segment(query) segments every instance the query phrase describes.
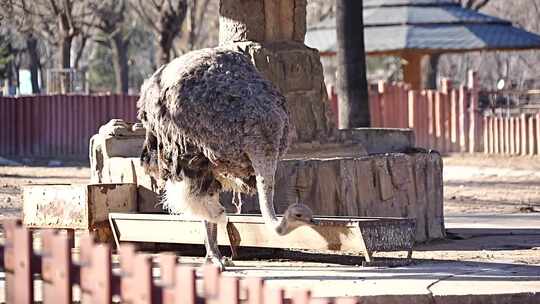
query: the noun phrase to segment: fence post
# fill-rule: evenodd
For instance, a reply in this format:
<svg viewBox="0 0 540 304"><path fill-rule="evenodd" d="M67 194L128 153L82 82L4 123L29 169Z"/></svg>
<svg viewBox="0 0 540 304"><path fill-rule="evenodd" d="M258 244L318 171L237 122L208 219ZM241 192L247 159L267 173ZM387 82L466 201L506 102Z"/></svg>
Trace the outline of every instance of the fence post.
<svg viewBox="0 0 540 304"><path fill-rule="evenodd" d="M55 299L54 280L54 272L53 274L55 268L52 256L52 249L54 245L54 231L51 229L41 230L42 264L41 275L43 283L42 284L42 297L44 303L54 303Z"/></svg>
<svg viewBox="0 0 540 304"><path fill-rule="evenodd" d="M106 244L95 245L90 235L86 235L81 238L79 245L80 250L79 261L81 267L79 275L80 276L81 300L82 303L98 303L100 304L111 303L112 299L112 273L111 250L110 246Z"/></svg>
<svg viewBox="0 0 540 304"><path fill-rule="evenodd" d="M261 278L253 277L252 278L248 278L245 280L247 287L247 303L250 304L260 304L264 303L264 282Z"/></svg>
<svg viewBox="0 0 540 304"><path fill-rule="evenodd" d="M493 138L494 152L495 154L499 154L500 152L500 146L499 142L500 138L499 125L499 118L498 116L494 116L493 119L493 125L494 131Z"/></svg>
<svg viewBox="0 0 540 304"><path fill-rule="evenodd" d="M79 262L81 266L80 272L79 274L80 278L81 300L82 303L89 303L93 302L92 295L93 289L94 287L92 283L93 279L92 268L92 249L94 245L92 238L88 235L84 235L79 242Z"/></svg>
<svg viewBox="0 0 540 304"><path fill-rule="evenodd" d="M444 132L443 133L443 140L444 144L445 152L452 152L453 143L451 135L452 128L453 106L451 99L452 81L446 78L442 78L442 92L443 128Z"/></svg>
<svg viewBox="0 0 540 304"><path fill-rule="evenodd" d="M239 304L239 279L235 277L220 277L219 304Z"/></svg>
<svg viewBox="0 0 540 304"><path fill-rule="evenodd" d="M484 122L483 127L483 132L484 148L484 152L485 154L489 154L490 153L489 148L489 131L488 116L484 116L483 118Z"/></svg>
<svg viewBox="0 0 540 304"><path fill-rule="evenodd" d="M509 152L511 155L515 154L515 131L514 120L513 116L508 118L509 122L509 142L510 150Z"/></svg>
<svg viewBox="0 0 540 304"><path fill-rule="evenodd" d="M15 230L21 222L17 220L10 219L2 221L4 230L5 237L4 250L4 258L5 280L5 291L6 289L5 296L6 303L15 303L15 296L16 292L15 287L15 255L14 246Z"/></svg>
<svg viewBox="0 0 540 304"><path fill-rule="evenodd" d="M43 303L63 303L67 304L72 302L72 271L71 248L71 242L70 235L65 231L58 232L58 231L47 230L43 232L43 252L44 254L42 262L43 290Z"/></svg>
<svg viewBox="0 0 540 304"><path fill-rule="evenodd" d="M408 120L407 124L409 128L413 129L414 133L415 141L415 146L420 147L422 142L421 138L421 134L419 121L420 119L419 112L418 91L410 90L408 92Z"/></svg>
<svg viewBox="0 0 540 304"><path fill-rule="evenodd" d="M466 152L468 148L468 122L466 113L467 109L467 102L466 97L468 93L465 86L461 85L459 91L458 111L459 113L459 128L460 132L459 137L460 152Z"/></svg>
<svg viewBox="0 0 540 304"><path fill-rule="evenodd" d="M182 265L177 265L176 269L175 288L174 286L175 294L175 303L182 304L195 304L197 295L196 292L196 279L195 270L191 267L186 266Z"/></svg>
<svg viewBox="0 0 540 304"><path fill-rule="evenodd" d="M132 270L132 274L133 278L131 281L130 292L133 293L133 304L148 304L155 303L154 298L153 288L152 265L150 257L144 254L136 254L134 261L134 267Z"/></svg>
<svg viewBox="0 0 540 304"><path fill-rule="evenodd" d="M20 304L29 303L33 303L34 299L33 272L32 274L33 267L32 262L33 249L32 251L33 241L33 235L29 230L21 226L17 226L14 230L12 245L13 244L14 269L13 294L14 303Z"/></svg>
<svg viewBox="0 0 540 304"><path fill-rule="evenodd" d="M442 93L436 90L435 95L435 136L436 148L439 152L444 153L446 152L445 148L444 131L444 106L442 98Z"/></svg>
<svg viewBox="0 0 540 304"><path fill-rule="evenodd" d="M521 146L522 148L521 141L521 120L519 116L518 116L514 118L515 132L515 154L518 155L521 153Z"/></svg>
<svg viewBox="0 0 540 304"><path fill-rule="evenodd" d="M420 142L420 147L428 148L428 138L427 134L428 130L427 126L428 122L428 106L427 101L426 92L427 91L423 90L416 95L417 97L416 101L418 106L419 113L417 116L418 120L418 127L417 129L419 134Z"/></svg>
<svg viewBox="0 0 540 304"><path fill-rule="evenodd" d="M119 247L119 252L121 275L120 290L122 301L128 303L134 301L134 296L131 292L131 287L133 283L134 277L133 273L134 271L135 247L131 244L124 244Z"/></svg>
<svg viewBox="0 0 540 304"><path fill-rule="evenodd" d="M427 95L428 109L427 117L428 123L428 137L427 135L428 141L428 147L426 148L436 149L436 143L435 122L435 107L434 92L430 90L426 91Z"/></svg>
<svg viewBox="0 0 540 304"><path fill-rule="evenodd" d="M504 153L506 154L510 154L510 132L509 119L508 117L504 117L503 119L504 127Z"/></svg>
<svg viewBox="0 0 540 304"><path fill-rule="evenodd" d="M459 119L459 115L458 94L458 90L452 88L451 93L451 102L450 100L451 106L451 144L453 152L460 152L459 136L460 130Z"/></svg>
<svg viewBox="0 0 540 304"><path fill-rule="evenodd" d="M520 134L521 140L521 155L523 155L523 156L527 154L527 119L525 114L521 114L520 117L520 121L521 127L520 125L521 136Z"/></svg>
<svg viewBox="0 0 540 304"><path fill-rule="evenodd" d="M205 264L203 267L203 276L204 296L206 300L206 303L219 303L219 279L221 275L220 271L218 267L212 264Z"/></svg>
<svg viewBox="0 0 540 304"><path fill-rule="evenodd" d="M535 140L535 131L534 116L530 115L528 119L528 146L529 150L528 151L530 156L533 156L535 153L535 147L536 149Z"/></svg>
<svg viewBox="0 0 540 304"><path fill-rule="evenodd" d="M536 151L537 155L540 155L540 113L538 113L535 115L536 125L536 145L537 149Z"/></svg>
<svg viewBox="0 0 540 304"><path fill-rule="evenodd" d="M505 154L505 145L504 140L505 136L504 129L504 118L501 116L498 117L499 135L499 150L501 154Z"/></svg>
<svg viewBox="0 0 540 304"><path fill-rule="evenodd" d="M469 71L468 76L468 84L470 91L469 118L469 153L473 153L477 151L479 146L477 141L478 139L478 123L477 119L479 87L478 86L478 82L477 73L473 71Z"/></svg>
<svg viewBox="0 0 540 304"><path fill-rule="evenodd" d="M93 301L92 303L103 303L101 304L111 303L112 297L112 273L111 250L110 246L107 244L99 244L92 247L92 268L91 272L94 278L87 278L93 281L92 297Z"/></svg>
<svg viewBox="0 0 540 304"><path fill-rule="evenodd" d="M176 282L176 265L177 263L175 255L170 253L161 253L158 258L160 269L160 275L161 279L162 291L161 297L164 304L169 304L176 303L175 294L176 291L174 287Z"/></svg>
<svg viewBox="0 0 540 304"><path fill-rule="evenodd" d="M382 80L378 82L379 103L378 110L379 114L380 112L379 127L388 127L387 122L387 118L386 118L388 114L386 110L388 99L388 84Z"/></svg>
<svg viewBox="0 0 540 304"><path fill-rule="evenodd" d="M371 123L371 127L379 127L380 125L379 100L380 96L377 90L370 89L368 93L369 93L369 98Z"/></svg>

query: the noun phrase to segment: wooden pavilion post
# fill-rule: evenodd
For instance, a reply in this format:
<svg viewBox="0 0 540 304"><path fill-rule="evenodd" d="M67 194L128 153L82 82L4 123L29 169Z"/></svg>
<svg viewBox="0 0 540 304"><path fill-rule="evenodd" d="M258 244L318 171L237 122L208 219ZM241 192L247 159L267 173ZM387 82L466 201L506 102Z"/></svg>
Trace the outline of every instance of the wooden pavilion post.
<svg viewBox="0 0 540 304"><path fill-rule="evenodd" d="M405 83L410 84L412 90L420 90L422 85L422 67L421 69L422 59L423 55L416 53L405 53L400 57L406 62L403 66L403 79Z"/></svg>

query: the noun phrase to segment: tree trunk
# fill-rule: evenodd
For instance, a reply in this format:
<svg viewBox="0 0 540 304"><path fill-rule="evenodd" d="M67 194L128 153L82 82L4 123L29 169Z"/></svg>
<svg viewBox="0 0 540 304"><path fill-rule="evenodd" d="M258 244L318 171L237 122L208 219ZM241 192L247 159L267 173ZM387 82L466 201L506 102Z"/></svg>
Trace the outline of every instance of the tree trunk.
<svg viewBox="0 0 540 304"><path fill-rule="evenodd" d="M27 48L29 59L29 65L31 77L32 93L36 94L40 93L39 80L39 55L37 47L38 41L36 37L32 34L28 35L26 40Z"/></svg>
<svg viewBox="0 0 540 304"><path fill-rule="evenodd" d="M67 69L71 68L71 49L73 38L74 37L69 36L65 36L67 37L62 37L60 44L60 68Z"/></svg>
<svg viewBox="0 0 540 304"><path fill-rule="evenodd" d="M71 36L65 36L61 38L60 47L60 64L62 69L69 69L71 66L71 48L73 37ZM61 81L60 86L60 93L68 93L72 91L71 83L70 79L70 75L68 71L63 71L65 72L61 72L60 81Z"/></svg>
<svg viewBox="0 0 540 304"><path fill-rule="evenodd" d="M74 63L74 65L73 65L75 69L79 69L80 61L84 52L85 47L89 37L84 35L82 35L81 38L80 46L76 53Z"/></svg>
<svg viewBox="0 0 540 304"><path fill-rule="evenodd" d="M432 54L430 55L425 55L422 61L422 89L436 89L437 87L438 63L439 65L440 54Z"/></svg>
<svg viewBox="0 0 540 304"><path fill-rule="evenodd" d="M6 80L7 92L7 96L11 96L16 94L15 90L13 89L15 88L14 83L15 79L14 81L15 74L14 76L13 60L11 60L7 63L6 72L6 76L7 82Z"/></svg>
<svg viewBox="0 0 540 304"><path fill-rule="evenodd" d="M174 35L172 38L171 36L167 29L163 29L161 33L159 33L159 43L157 53L158 58L157 59L158 64L161 66L168 63L170 60L170 55L172 46L172 42Z"/></svg>
<svg viewBox="0 0 540 304"><path fill-rule="evenodd" d="M129 84L128 80L129 74L128 57L127 53L128 49L128 42L123 39L121 32L119 32L113 36L111 40L112 46L113 63L114 67L116 83L115 89L116 93L120 94L124 94L128 93L128 88Z"/></svg>
<svg viewBox="0 0 540 304"><path fill-rule="evenodd" d="M339 129L346 129L370 126L369 98L366 75L366 65L363 24L363 1L359 0L336 0L336 19L338 50L337 55L337 80L339 115Z"/></svg>

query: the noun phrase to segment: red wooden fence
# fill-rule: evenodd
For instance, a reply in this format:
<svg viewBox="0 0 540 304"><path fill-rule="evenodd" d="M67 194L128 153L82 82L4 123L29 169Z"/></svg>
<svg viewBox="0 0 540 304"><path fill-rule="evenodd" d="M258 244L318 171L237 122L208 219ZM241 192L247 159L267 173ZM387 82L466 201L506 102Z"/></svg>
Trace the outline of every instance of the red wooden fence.
<svg viewBox="0 0 540 304"><path fill-rule="evenodd" d="M540 155L540 134L537 115L510 117L484 117L478 107L478 87L475 74L470 72L468 85L453 88L450 82L445 79L442 90L413 91L403 84L389 84L381 82L376 89L370 91L370 113L373 127L396 128L411 128L415 131L416 146L439 151L443 153L460 152L471 152L500 153L516 155ZM136 96L108 95L45 95L22 97L0 97L0 155L22 157L69 157L82 159L87 157L89 138L97 132L99 127L113 118L120 118L129 121L136 121ZM332 109L337 122L337 96L330 87L330 100Z"/></svg>
<svg viewBox="0 0 540 304"><path fill-rule="evenodd" d="M483 124L485 127L483 131L484 151L487 154L527 155L540 155L540 113L533 115L522 114L518 116L487 116L483 118Z"/></svg>
<svg viewBox="0 0 540 304"><path fill-rule="evenodd" d="M379 83L378 88L370 91L370 104L371 122L373 127L390 128L412 128L415 133L416 146L428 149L434 149L443 153L462 152L483 152L491 154L526 155L540 155L540 114L510 117L492 116L483 116L478 107L478 87L475 73L470 73L468 86L462 86L453 89L450 81L444 79L441 91L433 90L416 91L409 89L405 84L388 84L383 82ZM329 94L334 117L337 122L337 96L331 87Z"/></svg>
<svg viewBox="0 0 540 304"><path fill-rule="evenodd" d="M113 267L110 247L106 244L95 244L89 236L81 238L78 259L72 255L73 234L65 231L41 230L41 248L40 253L33 249L35 235L15 221L6 221L3 226L5 234L5 241L0 251L5 273L5 295L6 303L26 304L40 301L45 304L64 304L76 302L89 303L112 303L113 299L119 300L123 303L141 304L145 303L182 304L208 303L239 304L241 293L243 302L254 304L267 304L290 303L297 304L320 303L352 304L359 303L357 298L316 299L311 297L309 291L300 290L290 299L284 299L284 289L265 286L264 281L258 278L245 278L241 285L238 277L222 276L217 267L209 265L203 266L203 289L197 293L195 269L189 266L178 264L176 255L170 254L160 254L156 260L159 270L159 275L153 274L153 261L149 255L135 252L133 246L126 245L119 248L119 267ZM40 294L34 294L37 288L35 274L42 280ZM77 297L73 294L74 287L81 291Z"/></svg>
<svg viewBox="0 0 540 304"><path fill-rule="evenodd" d="M136 121L136 96L110 95L39 95L37 96L15 97L0 97L0 155L5 156L30 157L63 157L86 158L88 154L88 146L90 137L98 132L99 127L113 118L121 118L127 121Z"/></svg>

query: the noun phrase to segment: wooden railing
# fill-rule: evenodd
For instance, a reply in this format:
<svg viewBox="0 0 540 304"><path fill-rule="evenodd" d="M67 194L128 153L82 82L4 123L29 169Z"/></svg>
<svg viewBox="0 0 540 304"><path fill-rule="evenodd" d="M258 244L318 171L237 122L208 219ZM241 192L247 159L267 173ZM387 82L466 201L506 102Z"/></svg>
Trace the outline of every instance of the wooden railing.
<svg viewBox="0 0 540 304"><path fill-rule="evenodd" d="M14 221L7 221L3 224L5 240L0 251L5 273L5 303L32 303L38 301L47 304L64 304L76 302L89 303L111 303L115 301L138 304L149 303L180 304L211 303L228 304L245 303L262 304L295 303L301 304L318 303L352 304L359 303L357 298L339 298L333 299L311 298L309 290L297 290L290 299L284 299L284 289L266 286L263 279L253 277L243 279L241 286L239 277L222 275L217 267L210 265L203 266L202 276L203 284L202 291L196 288L196 272L193 267L177 263L177 256L169 253L160 253L156 260L160 272L153 273L153 260L150 255L136 252L133 246L123 245L118 249L119 264L116 268L113 263L109 244L95 244L89 236L81 237L78 257L72 254L73 234L63 230L40 230L41 242L34 242L34 233ZM34 243L38 243L40 250L34 250ZM79 292L74 296L74 287L78 287ZM38 288L37 280L41 280L41 289Z"/></svg>
<svg viewBox="0 0 540 304"><path fill-rule="evenodd" d="M500 131L498 123L491 127L491 120L496 118L484 117L478 107L479 95L478 82L474 73L470 73L468 85L454 88L449 80L443 80L442 90L413 91L404 84L391 84L380 82L376 88L370 91L370 114L373 127L396 128L410 128L414 130L416 138L416 146L440 151L441 153L464 152L473 153L477 152L496 153L503 151L508 154L521 155L540 155L539 137L536 125L530 125L530 120L536 121L536 115L513 117L513 121L526 119L527 154L522 151L512 153L510 147L513 133L514 140L523 143L523 139L510 131L510 121L506 132L504 118ZM108 95L40 95L23 97L0 97L0 156L61 158L68 157L86 159L88 154L88 143L91 136L98 132L99 127L113 118L120 118L129 121L136 121L136 96ZM333 89L329 88L330 101L335 120L337 121L338 97ZM503 143L508 142L502 149L490 148L491 142ZM524 123L520 123L516 128L520 128Z"/></svg>
<svg viewBox="0 0 540 304"><path fill-rule="evenodd" d="M484 116L483 127L484 153L489 154L523 155L540 155L540 112L533 115L524 114L513 116L506 116L502 115L496 116Z"/></svg>
<svg viewBox="0 0 540 304"><path fill-rule="evenodd" d="M377 88L370 90L370 110L372 127L391 128L409 128L414 130L417 147L436 150L442 153L464 152L471 153L482 152L490 154L529 155L540 155L540 128L538 114L524 114L511 117L495 116L482 113L479 108L479 90L475 73L470 73L468 85L454 88L449 80L443 80L441 90L430 90L416 91L401 83L391 84L380 82ZM335 120L337 121L338 97L334 89L329 87L329 96Z"/></svg>

